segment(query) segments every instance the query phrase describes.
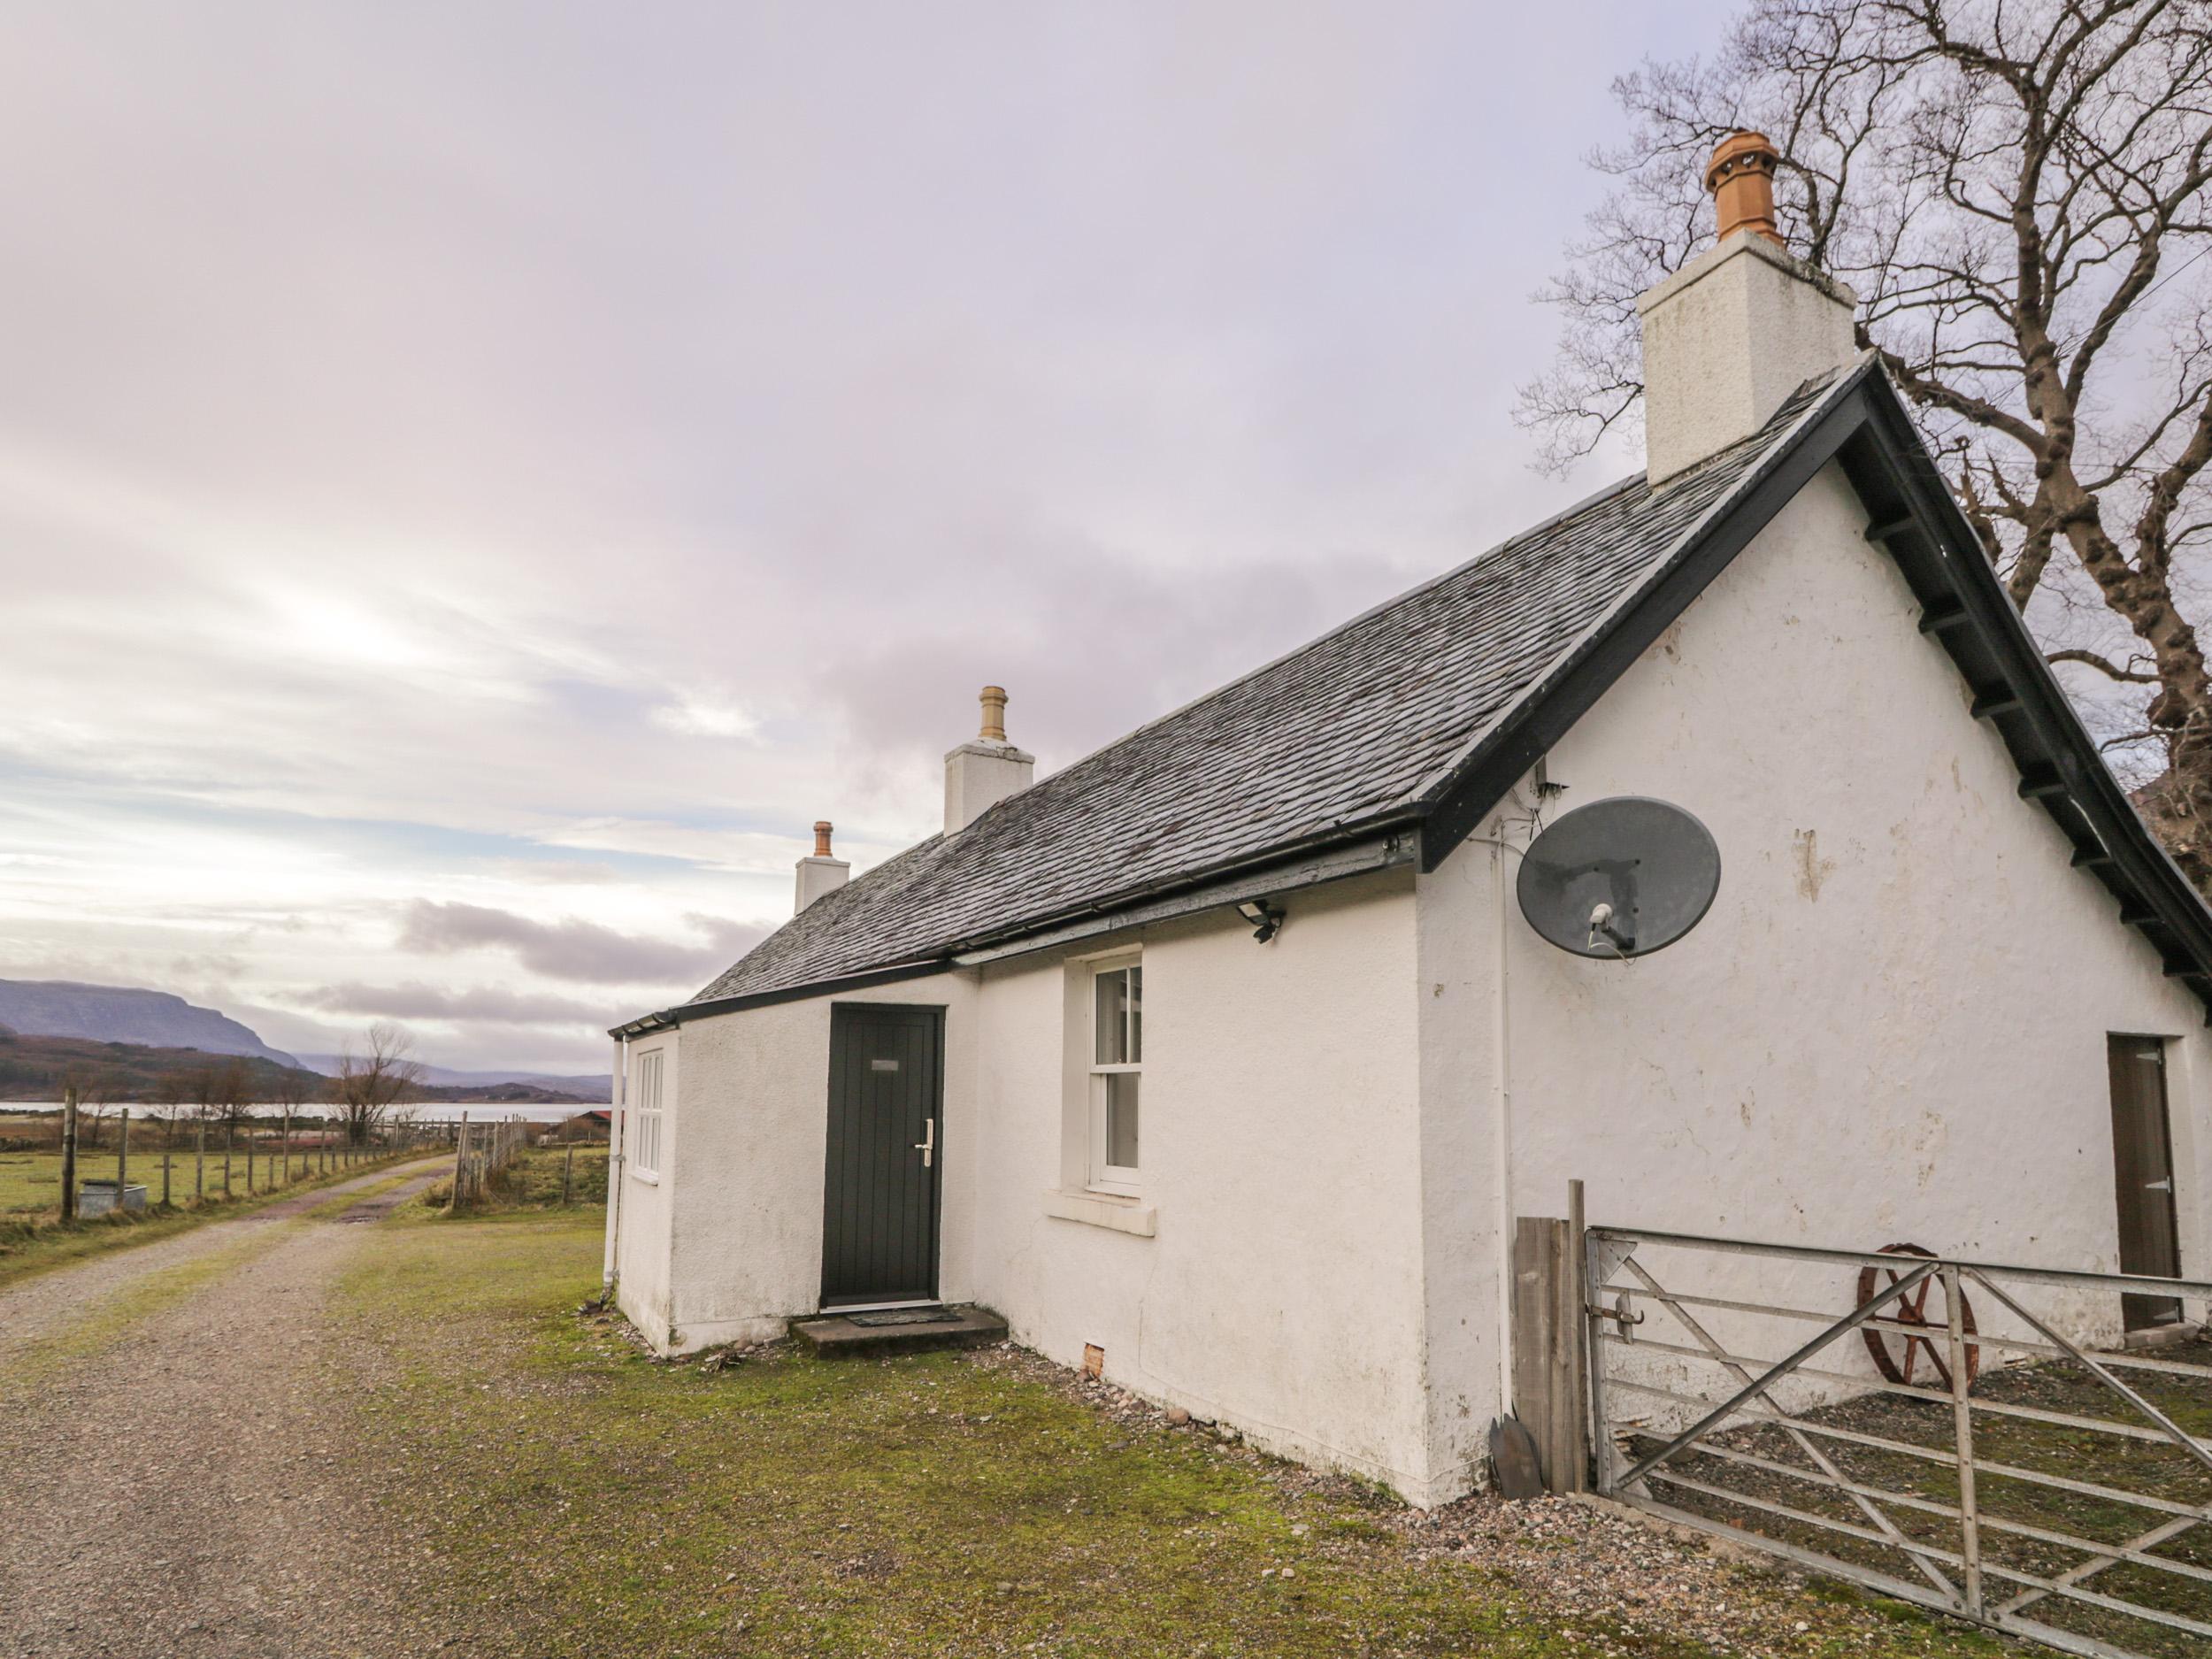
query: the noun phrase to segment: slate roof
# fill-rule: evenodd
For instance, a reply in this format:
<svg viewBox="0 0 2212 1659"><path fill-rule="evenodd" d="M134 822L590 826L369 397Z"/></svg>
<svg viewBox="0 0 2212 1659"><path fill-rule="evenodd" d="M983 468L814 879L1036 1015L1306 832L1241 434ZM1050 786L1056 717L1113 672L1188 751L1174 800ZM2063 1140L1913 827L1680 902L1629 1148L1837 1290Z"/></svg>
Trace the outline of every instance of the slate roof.
<svg viewBox="0 0 2212 1659"><path fill-rule="evenodd" d="M946 956L979 936L1044 926L1084 909L1196 881L1269 854L1415 818L1483 734L1747 480L1832 388L1816 382L1800 391L1762 431L1653 492L1640 474L1068 766L995 806L956 836L933 835L811 904L699 993L695 1003L780 991Z"/></svg>

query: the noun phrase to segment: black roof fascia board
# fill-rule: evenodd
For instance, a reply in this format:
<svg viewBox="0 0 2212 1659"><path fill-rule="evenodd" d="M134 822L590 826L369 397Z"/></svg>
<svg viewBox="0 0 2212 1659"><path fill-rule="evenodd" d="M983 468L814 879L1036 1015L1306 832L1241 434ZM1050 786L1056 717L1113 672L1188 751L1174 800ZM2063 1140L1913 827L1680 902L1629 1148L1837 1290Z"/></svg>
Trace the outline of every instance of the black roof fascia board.
<svg viewBox="0 0 2212 1659"><path fill-rule="evenodd" d="M1423 830L1422 871L1433 872L1505 795L1597 701L1842 446L1865 420L1864 386L1871 365L1863 365L1829 393L1821 409L1739 487L1735 497L1701 524L1632 596L1582 641L1509 710L1431 795Z"/></svg>
<svg viewBox="0 0 2212 1659"><path fill-rule="evenodd" d="M2065 792L2041 802L2078 844L2092 837L2110 864L2097 866L2114 888L2136 896L2200 971L2212 972L2212 911L2141 819L2104 761L2013 603L2000 584L1894 391L1878 377L1865 388L1870 418L1862 439L1844 454L1847 472L1872 512L1884 513L1883 484L1912 504L1927 532L1924 545L1901 536L1886 544L1909 581L1931 608L1954 604L1965 613L1966 626L1946 629L1938 636L1971 686L2003 682L2021 703L2005 739L2025 778L2040 766L2065 782ZM2089 831L2086 839L2067 822L2070 817ZM2212 1003L2212 985L2198 987Z"/></svg>
<svg viewBox="0 0 2212 1659"><path fill-rule="evenodd" d="M686 1004L652 1013L610 1029L611 1038L632 1037L677 1027L691 1019L858 989L953 971L955 964L947 958L925 960L797 985Z"/></svg>
<svg viewBox="0 0 2212 1659"><path fill-rule="evenodd" d="M1923 605L1922 628L1945 647L1970 689L2003 685L2011 702L2005 741L2022 772L2024 795L2032 792L2078 845L2073 818L2106 851L2098 873L2180 945L2198 972L2212 977L2212 912L2129 803L1987 562L1893 389L1870 360L1840 381L1816 412L1617 611L1532 689L1428 798L1421 868L1431 872L1828 461L1838 458L1882 534L1878 539ZM2191 979L2212 1009L2212 979ZM1923 534L1909 534L1899 521L1910 515Z"/></svg>
<svg viewBox="0 0 2212 1659"><path fill-rule="evenodd" d="M1414 861L1414 832L1408 827L1319 847L1289 861L1279 861L1140 902L1102 907L1080 918L1022 930L996 942L965 944L951 953L956 966L971 967L1246 902L1280 895L1379 872Z"/></svg>

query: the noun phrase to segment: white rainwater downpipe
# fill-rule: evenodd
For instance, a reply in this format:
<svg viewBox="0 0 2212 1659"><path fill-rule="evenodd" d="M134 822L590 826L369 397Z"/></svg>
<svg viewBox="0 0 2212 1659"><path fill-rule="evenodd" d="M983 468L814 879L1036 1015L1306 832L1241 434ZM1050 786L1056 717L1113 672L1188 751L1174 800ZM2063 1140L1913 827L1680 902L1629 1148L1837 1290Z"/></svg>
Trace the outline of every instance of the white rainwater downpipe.
<svg viewBox="0 0 2212 1659"><path fill-rule="evenodd" d="M1517 850L1500 834L1493 842L1494 889L1497 916L1495 963L1494 1033L1495 1109L1494 1112L1495 1224L1497 1228L1500 1394L1503 1415L1512 1415L1515 1408L1511 1346L1514 1228L1512 1088L1507 906L1506 852Z"/></svg>
<svg viewBox="0 0 2212 1659"><path fill-rule="evenodd" d="M1496 917L1494 1004L1494 1193L1498 1299L1498 1356L1501 1415L1512 1416L1515 1405L1512 1372L1512 1294L1514 1269L1513 1097L1510 1048L1509 949L1509 886L1506 875L1505 853L1525 856L1525 849L1504 837L1506 820L1501 817L1492 835L1469 838L1491 848ZM1532 830L1537 824L1532 812L1525 822Z"/></svg>

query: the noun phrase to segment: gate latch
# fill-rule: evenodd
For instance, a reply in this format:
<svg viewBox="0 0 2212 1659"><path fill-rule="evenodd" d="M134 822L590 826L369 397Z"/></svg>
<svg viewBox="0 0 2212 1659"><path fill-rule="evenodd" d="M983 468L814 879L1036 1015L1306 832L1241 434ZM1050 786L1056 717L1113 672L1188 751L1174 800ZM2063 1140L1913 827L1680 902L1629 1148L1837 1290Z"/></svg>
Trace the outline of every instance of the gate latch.
<svg viewBox="0 0 2212 1659"><path fill-rule="evenodd" d="M1631 1295L1624 1290L1616 1294L1613 1306L1609 1308L1600 1302L1589 1303L1586 1310L1591 1317L1613 1321L1618 1328L1621 1338L1624 1342L1633 1343L1633 1327L1643 1323L1647 1315L1630 1312Z"/></svg>
<svg viewBox="0 0 2212 1659"><path fill-rule="evenodd" d="M933 1116L926 1120L926 1140L922 1142L913 1143L914 1148L923 1154L922 1162L926 1170L933 1165L935 1121Z"/></svg>

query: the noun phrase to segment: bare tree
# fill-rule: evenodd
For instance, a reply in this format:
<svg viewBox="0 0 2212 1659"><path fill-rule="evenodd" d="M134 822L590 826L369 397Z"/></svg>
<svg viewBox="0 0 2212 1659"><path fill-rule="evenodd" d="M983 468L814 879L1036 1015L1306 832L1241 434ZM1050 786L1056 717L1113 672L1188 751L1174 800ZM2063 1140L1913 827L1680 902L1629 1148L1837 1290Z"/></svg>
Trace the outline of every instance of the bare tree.
<svg viewBox="0 0 2212 1659"><path fill-rule="evenodd" d="M218 1058L207 1068L202 1091L206 1098L207 1105L234 1135L247 1115L257 1094L252 1067L242 1056L228 1056Z"/></svg>
<svg viewBox="0 0 2212 1659"><path fill-rule="evenodd" d="M2200 885L2212 887L2212 678L2193 617L2212 600L2212 0L1753 0L1711 63L1648 64L1615 86L1635 126L1628 144L1592 158L1618 183L1548 295L1571 321L1557 368L1522 394L1522 416L1562 463L1637 412L1641 390L1633 296L1695 253L1709 223L1701 173L1715 142L1741 127L1764 131L1778 148L1778 214L1792 250L1852 284L1862 298L1857 331L1916 409L1984 549L2057 663L2070 665L2078 702L2169 847Z"/></svg>
<svg viewBox="0 0 2212 1659"><path fill-rule="evenodd" d="M365 1050L357 1056L349 1044L341 1057L339 1072L332 1082L347 1141L357 1145L368 1141L397 1105L407 1098L422 1081L423 1068L411 1058L412 1039L402 1026L380 1021L368 1027Z"/></svg>

